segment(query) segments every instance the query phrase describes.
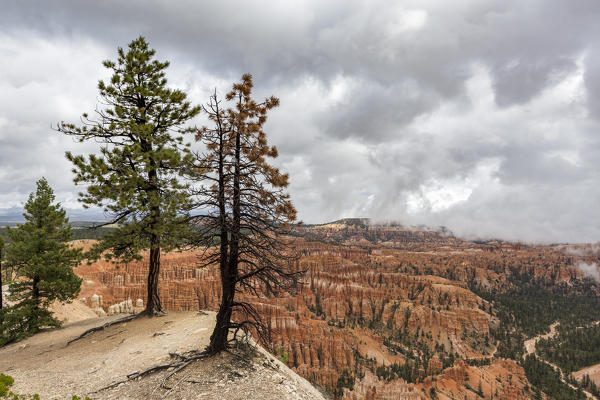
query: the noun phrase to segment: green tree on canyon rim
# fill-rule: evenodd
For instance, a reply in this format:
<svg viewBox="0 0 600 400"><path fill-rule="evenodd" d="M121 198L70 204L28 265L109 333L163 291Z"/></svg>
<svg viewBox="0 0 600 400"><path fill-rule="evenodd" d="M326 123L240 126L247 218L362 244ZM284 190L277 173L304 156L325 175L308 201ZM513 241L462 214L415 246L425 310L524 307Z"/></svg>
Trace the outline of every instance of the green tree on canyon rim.
<svg viewBox="0 0 600 400"><path fill-rule="evenodd" d="M0 346L37 333L42 327L59 326L60 322L54 318L48 308L53 301L68 301L74 299L80 290L81 279L74 274L73 267L77 266L81 259L81 250L70 246L67 242L71 239L72 233L65 211L59 204L54 204L55 197L51 188L44 178L37 182L36 192L31 194L24 207L25 223L15 228L8 228L9 241L6 247L6 264L18 268L19 279L12 281L9 286L9 300L15 304L0 310Z"/></svg>
<svg viewBox="0 0 600 400"><path fill-rule="evenodd" d="M4 249L5 243L3 237L0 236L0 311L3 307L2 287L3 285L3 274L2 263L4 255Z"/></svg>
<svg viewBox="0 0 600 400"><path fill-rule="evenodd" d="M90 258L98 258L102 253L108 259L123 261L141 258L140 251L149 249L149 269L147 283L147 300L144 314L151 316L163 314L158 288L161 251L168 251L177 246L185 232L187 213L190 201L180 178L182 171L194 161L184 136L193 130L185 125L201 111L186 100L186 94L180 90L168 88L165 72L170 62L155 60L155 52L142 36L130 42L127 51L119 47L117 61L104 60L103 65L113 72L109 82L100 81L98 87L103 109L97 109L94 116L83 114L81 126L65 122L59 123L57 130L80 141L94 141L100 144L100 154L86 157L67 152L66 156L74 165L75 183L87 184L87 190L79 198L85 207L100 207L111 216L110 224L117 224L118 229L107 234L92 250Z"/></svg>
<svg viewBox="0 0 600 400"><path fill-rule="evenodd" d="M273 96L259 103L252 98L253 81L251 75L244 74L240 83L235 83L225 99L230 106L224 109L215 91L204 109L213 125L199 130L196 139L205 145L206 152L197 155L197 167L192 179L198 183L194 188L196 207L200 211L197 216L198 238L194 244L207 248L203 265L219 264L222 296L215 325L207 352L219 352L228 346L228 333L234 330L234 339L239 331L253 332L268 346L271 333L255 308L250 304L234 296L241 291L259 296L295 289L300 273L293 262L295 258L284 237L296 217L296 211L285 190L288 185L288 176L268 163L268 159L278 157L277 148L268 145L264 127L268 111L279 105L279 100Z"/></svg>

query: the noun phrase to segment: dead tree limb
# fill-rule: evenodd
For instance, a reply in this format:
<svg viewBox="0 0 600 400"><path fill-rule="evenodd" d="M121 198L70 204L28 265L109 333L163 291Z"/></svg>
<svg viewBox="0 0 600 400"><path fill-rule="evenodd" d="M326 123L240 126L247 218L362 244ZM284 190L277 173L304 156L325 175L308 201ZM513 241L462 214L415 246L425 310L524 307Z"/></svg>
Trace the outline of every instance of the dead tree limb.
<svg viewBox="0 0 600 400"><path fill-rule="evenodd" d="M111 326L131 321L139 317L147 315L143 313L139 313L137 314L133 314L114 321L111 321L97 327L91 328L85 331L77 337L68 341L67 346L74 342L79 340L87 336L92 333L104 330Z"/></svg>
<svg viewBox="0 0 600 400"><path fill-rule="evenodd" d="M160 371L175 368L175 369L168 374L163 380L160 387L164 387L166 380L176 373L181 371L194 361L211 356L215 353L203 351L203 352L191 351L193 352L188 352L189 356L174 353L170 353L171 357L177 356L176 357L180 358L180 361L155 365L145 370L136 372L130 374L124 379L116 382L90 393L93 394L114 388L124 383L129 382Z"/></svg>

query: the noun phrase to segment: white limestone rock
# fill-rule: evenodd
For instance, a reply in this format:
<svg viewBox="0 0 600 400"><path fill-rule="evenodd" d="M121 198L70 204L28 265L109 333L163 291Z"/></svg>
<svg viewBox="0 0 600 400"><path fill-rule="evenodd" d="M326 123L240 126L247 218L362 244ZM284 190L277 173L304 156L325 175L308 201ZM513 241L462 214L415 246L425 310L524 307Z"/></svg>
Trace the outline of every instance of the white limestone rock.
<svg viewBox="0 0 600 400"><path fill-rule="evenodd" d="M100 307L100 296L96 294L93 294L91 298L91 302L90 307L93 309Z"/></svg>

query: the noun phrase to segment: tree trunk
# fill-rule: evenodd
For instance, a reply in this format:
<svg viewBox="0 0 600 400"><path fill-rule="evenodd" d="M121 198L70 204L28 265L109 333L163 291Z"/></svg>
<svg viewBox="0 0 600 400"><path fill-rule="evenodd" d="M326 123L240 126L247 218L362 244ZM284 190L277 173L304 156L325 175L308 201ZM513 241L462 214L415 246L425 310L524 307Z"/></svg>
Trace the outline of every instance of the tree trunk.
<svg viewBox="0 0 600 400"><path fill-rule="evenodd" d="M222 299L217 318L215 328L212 334L209 349L212 352L218 352L224 350L227 346L227 342L233 307L236 286L238 275L238 270L240 219L241 214L240 209L240 153L241 141L239 129L236 133L235 154L235 161L233 179L233 197L232 212L231 237L228 241L229 247L229 254L228 259L223 257L223 251L220 259L221 263ZM223 193L223 200L221 212L225 213L224 192ZM221 235L227 236L226 230L223 230L224 225L222 225ZM227 222L222 217L222 223ZM224 250L222 241L221 251Z"/></svg>
<svg viewBox="0 0 600 400"><path fill-rule="evenodd" d="M163 311L158 290L158 285L160 269L160 239L157 234L152 234L151 239L150 253L149 268L147 290L147 303L145 313L149 316L153 316L160 315Z"/></svg>
<svg viewBox="0 0 600 400"><path fill-rule="evenodd" d="M232 279L222 279L222 298L220 307L217 314L215 327L211 335L209 347L209 352L217 353L227 348L227 343L230 323L235 292L235 285L231 283Z"/></svg>
<svg viewBox="0 0 600 400"><path fill-rule="evenodd" d="M151 233L150 238L150 253L147 292L147 303L145 312L149 317L162 315L163 311L158 290L158 285L160 269L160 237L156 230L160 224L161 211L160 206L160 197L158 189L158 174L156 168L156 161L151 157L149 163L151 167L148 173L148 178L150 185L149 195L151 219L149 229ZM152 150L152 145L147 143L142 146Z"/></svg>
<svg viewBox="0 0 600 400"><path fill-rule="evenodd" d="M227 346L227 342L232 311L232 306L235 293L235 285L232 285L232 278L229 272L229 230L227 224L227 216L225 194L224 161L224 140L222 127L218 118L219 136L219 149L218 170L219 188L218 197L219 211L220 243L220 263L219 263L222 286L222 298L216 321L215 327L210 339L209 350L216 353L224 350Z"/></svg>
<svg viewBox="0 0 600 400"><path fill-rule="evenodd" d="M38 284L39 286L40 280L39 276L35 276L33 279L32 284L32 298L34 302L36 308L39 308L40 298L40 294Z"/></svg>

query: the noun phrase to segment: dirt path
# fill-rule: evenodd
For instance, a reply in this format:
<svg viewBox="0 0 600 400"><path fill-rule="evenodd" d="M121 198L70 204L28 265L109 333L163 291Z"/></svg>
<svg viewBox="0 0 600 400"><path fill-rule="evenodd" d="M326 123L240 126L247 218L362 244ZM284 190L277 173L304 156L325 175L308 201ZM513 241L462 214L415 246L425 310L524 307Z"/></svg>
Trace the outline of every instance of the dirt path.
<svg viewBox="0 0 600 400"><path fill-rule="evenodd" d="M531 354L535 354L535 346L537 342L541 339L546 339L553 338L558 333L556 329L560 322L557 321L550 325L550 332L546 334L536 336L524 342L526 352L525 356Z"/></svg>
<svg viewBox="0 0 600 400"><path fill-rule="evenodd" d="M558 332L556 329L560 322L556 321L550 327L550 332L546 334L536 336L524 342L526 353L524 357L528 355L532 354L536 355L536 344L539 340L544 339L554 338ZM561 368L555 364L548 361L540 357L537 358L542 361L556 370L561 371L561 381L566 384L571 388L578 391L578 388L571 384L565 381L562 377L564 374ZM596 399L593 395L587 391L583 390L586 396L591 399Z"/></svg>
<svg viewBox="0 0 600 400"><path fill-rule="evenodd" d="M67 346L66 342L89 328L119 317L96 318L71 324L59 329L41 333L21 342L0 349L0 371L16 378L13 390L20 393L39 393L43 399L70 398L73 394L86 395L117 381L124 379L127 375L170 360L169 353L181 353L195 349L203 349L208 343L214 320L214 312L203 315L193 312L170 312L167 316L158 318L141 318L97 332ZM173 391L167 394L169 399L243 399L252 398L275 399L323 399L320 393L305 380L263 351L259 352L249 361L243 361L237 356L227 353L204 360L197 361L168 382L171 387L180 381ZM114 389L91 394L92 399L161 399L168 393L168 389L157 389L166 372L121 385Z"/></svg>

